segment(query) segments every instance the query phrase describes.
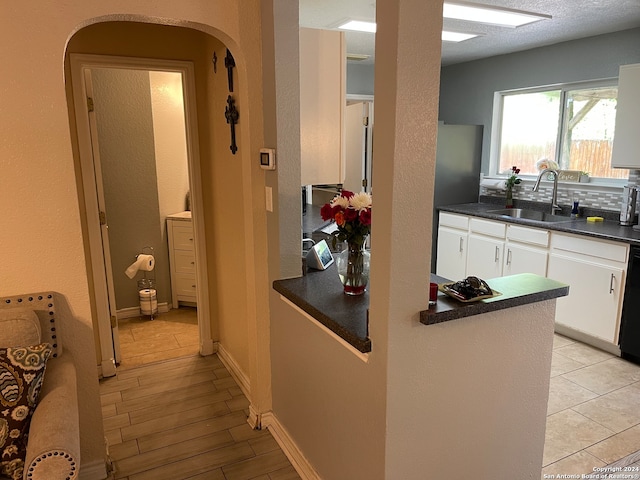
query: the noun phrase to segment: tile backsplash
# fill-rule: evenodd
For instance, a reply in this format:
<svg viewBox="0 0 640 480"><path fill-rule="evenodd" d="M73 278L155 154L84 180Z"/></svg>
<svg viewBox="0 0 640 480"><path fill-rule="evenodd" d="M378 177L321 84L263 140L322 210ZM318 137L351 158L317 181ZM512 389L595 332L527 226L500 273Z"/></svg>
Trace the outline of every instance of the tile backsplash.
<svg viewBox="0 0 640 480"><path fill-rule="evenodd" d="M559 205L571 205L574 195L579 199L581 207L589 207L598 209L618 211L620 210L622 198L622 188L616 189L607 188L599 189L595 186L590 186L586 188L580 188L590 184L574 183L559 183L558 188L557 199ZM551 182L542 182L538 192L532 192L532 182L527 182L514 187L513 194L514 199L539 202L551 202L553 188ZM495 197L504 197L506 193L502 190L497 190L484 187L480 187L480 195ZM636 185L640 185L640 170L630 170L628 184Z"/></svg>

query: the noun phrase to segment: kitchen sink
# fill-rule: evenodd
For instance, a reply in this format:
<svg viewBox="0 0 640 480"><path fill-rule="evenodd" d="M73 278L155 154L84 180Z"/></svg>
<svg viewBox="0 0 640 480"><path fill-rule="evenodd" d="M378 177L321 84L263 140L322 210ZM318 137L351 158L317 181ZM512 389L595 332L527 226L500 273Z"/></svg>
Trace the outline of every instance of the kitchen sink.
<svg viewBox="0 0 640 480"><path fill-rule="evenodd" d="M510 208L508 209L491 210L486 212L488 213L508 217L547 222L564 222L571 221L570 217L555 215L534 210L514 208Z"/></svg>

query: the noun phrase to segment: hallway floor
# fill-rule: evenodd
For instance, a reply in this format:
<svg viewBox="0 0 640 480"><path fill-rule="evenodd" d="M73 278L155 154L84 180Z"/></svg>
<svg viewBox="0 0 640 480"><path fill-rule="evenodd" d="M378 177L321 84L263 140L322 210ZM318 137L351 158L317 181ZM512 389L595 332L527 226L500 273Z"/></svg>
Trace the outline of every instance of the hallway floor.
<svg viewBox="0 0 640 480"><path fill-rule="evenodd" d="M270 480L293 480L299 477L268 431L253 431L247 423L248 401L216 355L205 357L198 356L198 334L196 308L181 307L159 316L152 321L145 317L125 320L119 324L123 359L116 377L102 380L100 386L105 430L117 471L114 478L123 480L166 479L220 480L243 479ZM588 474L596 467L640 465L640 451L640 367L607 353L562 336L555 334L542 477L563 474Z"/></svg>
<svg viewBox="0 0 640 480"><path fill-rule="evenodd" d="M249 402L216 355L205 357L193 355L147 365L118 370L117 376L101 380L100 387L105 432L116 471L111 478L121 480L296 480L300 478L269 432L253 430L247 422Z"/></svg>
<svg viewBox="0 0 640 480"><path fill-rule="evenodd" d="M624 463L636 463L640 458L635 452L640 451L640 367L615 356L560 335L555 335L551 372L550 390L542 476L564 474L592 474L594 468L607 466L624 458ZM623 472L634 476L628 478L640 478L640 471Z"/></svg>

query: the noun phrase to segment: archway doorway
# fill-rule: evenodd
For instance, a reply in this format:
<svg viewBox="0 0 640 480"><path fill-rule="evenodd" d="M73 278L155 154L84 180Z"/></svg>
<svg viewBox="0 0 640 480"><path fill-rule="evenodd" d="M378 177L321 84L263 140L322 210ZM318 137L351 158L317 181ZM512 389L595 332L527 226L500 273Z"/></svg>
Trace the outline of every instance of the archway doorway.
<svg viewBox="0 0 640 480"><path fill-rule="evenodd" d="M148 292L157 295L157 271L163 275L164 293L155 299L151 312L157 314L159 305L167 312L180 306L169 293L171 282L167 276L172 267L168 264L167 219L176 214L189 213L193 247L193 306L198 305L198 339L196 351L205 355L213 352L208 312L207 279L201 191L195 113L193 66L188 62L169 61L88 55L71 55L71 67L87 220L102 362L102 376L115 375L115 366L123 361L118 323L120 319L137 316L136 307L129 304L143 298L140 284L126 292L128 279L122 279L121 267L129 261L136 264L136 255L160 253L154 271L134 272L133 280L153 280L154 285L147 285ZM153 112L140 112L140 95L134 94L120 102L123 95L117 91L130 91L133 85L144 87L155 82L160 90L169 88L177 80L177 93L183 95L184 131L182 136L186 155L187 189L191 201L189 207L179 187L175 189L175 167L167 169L168 161L164 167L170 173L159 174L161 168L152 144L150 168L143 167L144 150L141 136L121 128L115 155L110 152L114 164L106 168L101 161L100 132L118 129L118 121L124 122L124 114L116 109L111 128L99 128L101 121L94 108L100 104L104 107L122 103L139 116L131 122L134 127L150 119L153 131ZM149 328L150 317L138 326L151 334L152 341L140 343L150 348L149 352L136 352L137 359L127 358L128 363L158 360L191 350L193 346L182 349L176 335L163 335ZM110 196L112 206L120 204L120 209L115 222L121 226L117 240L119 264L112 252L106 212ZM155 241L144 235L139 235L135 225L145 226L152 232L156 226ZM110 99L95 98L93 77L99 78L101 94ZM189 321L181 325L188 316L177 316L177 328L189 328ZM149 205L136 209L135 202L144 198ZM194 342L182 337L183 347ZM130 150L121 150L126 143L134 147ZM171 340L177 349L166 348ZM128 330L127 337L131 341L135 336ZM143 305L140 300L140 313L144 315ZM109 115L103 115L103 122L107 121ZM130 237L137 237L137 242L132 242ZM119 279L114 282L114 270ZM182 214L183 226L187 219ZM147 184L146 188L135 188ZM139 329L139 335L146 335Z"/></svg>

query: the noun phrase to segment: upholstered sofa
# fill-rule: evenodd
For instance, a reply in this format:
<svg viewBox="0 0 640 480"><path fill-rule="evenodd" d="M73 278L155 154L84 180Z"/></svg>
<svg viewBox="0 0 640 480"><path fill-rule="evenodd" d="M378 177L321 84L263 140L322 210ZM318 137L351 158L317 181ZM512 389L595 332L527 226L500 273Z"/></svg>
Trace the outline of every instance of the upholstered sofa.
<svg viewBox="0 0 640 480"><path fill-rule="evenodd" d="M10 416L20 416L19 410L11 402L17 402L15 391L24 384L29 396L35 397L39 388L35 408L30 408L32 415L28 432L22 479L27 480L74 480L78 478L80 462L80 450L76 370L71 354L63 352L54 302L55 294L51 293L35 294L0 298L0 447L0 453L10 458L17 448L11 445L6 449L5 439L21 447L24 443L18 436L20 429L12 425ZM39 356L45 363L41 385L35 386L33 363L27 359L30 354L35 360ZM21 459L14 459L14 464L0 468L0 479L20 477L15 465L20 465ZM21 380L19 375L20 367L24 367L24 374L32 376Z"/></svg>

